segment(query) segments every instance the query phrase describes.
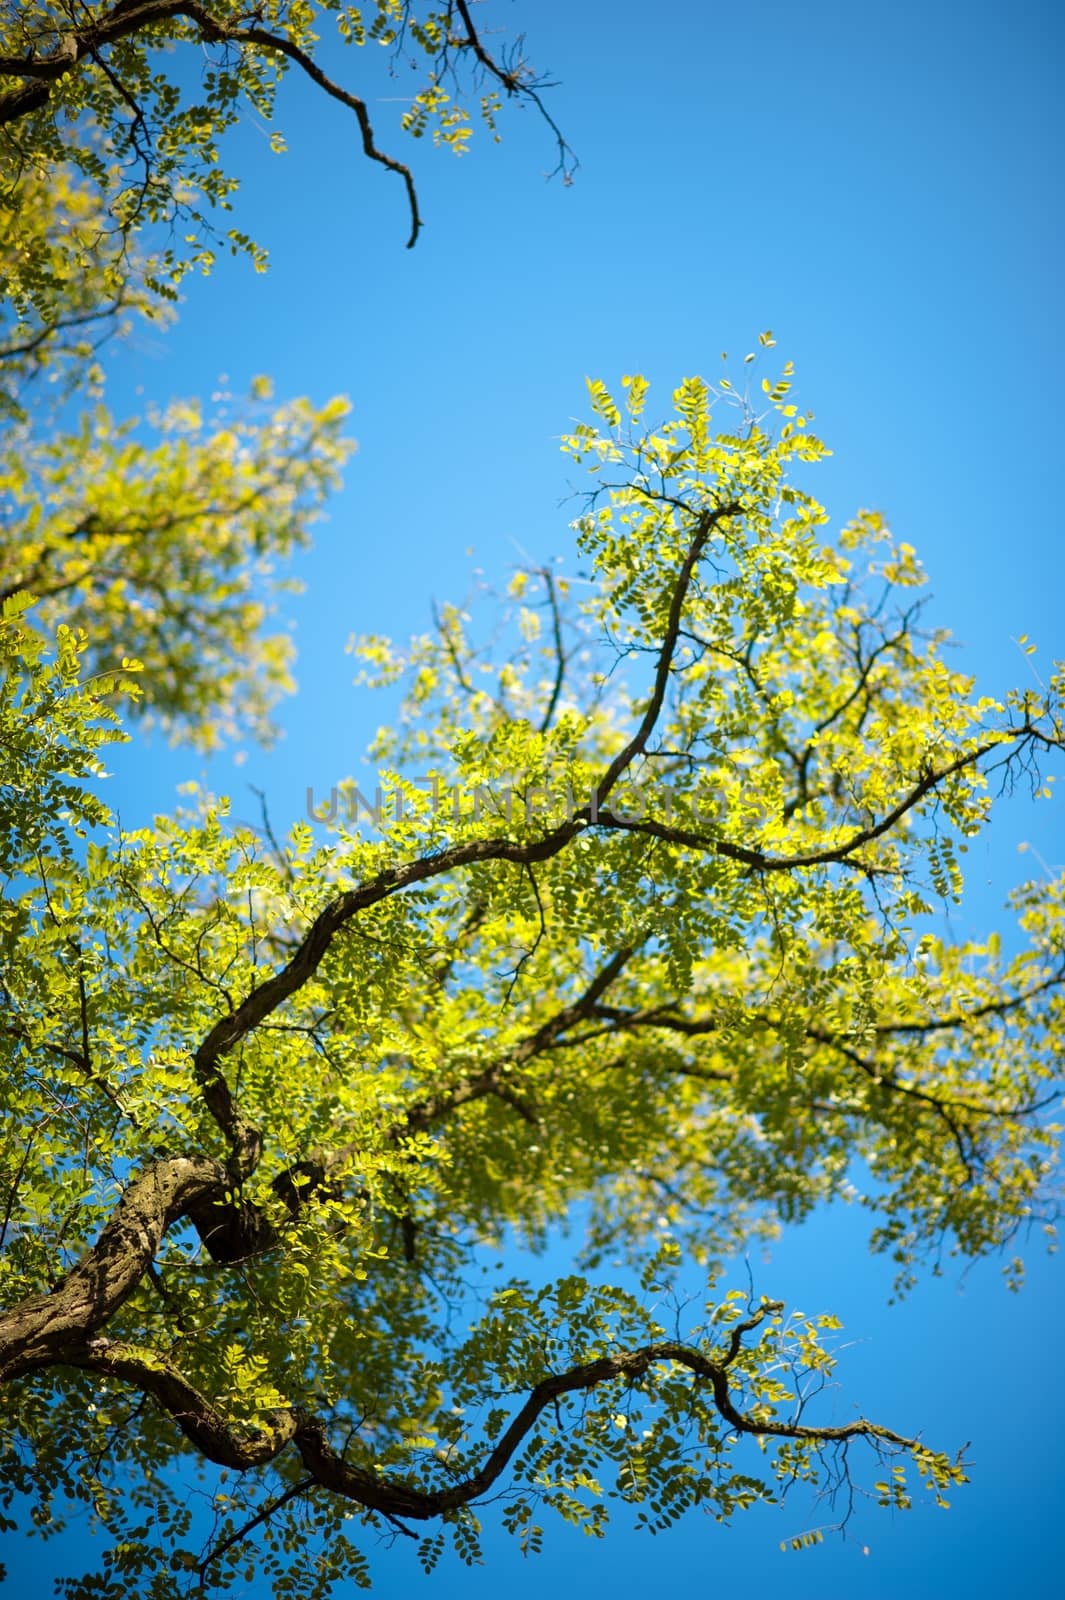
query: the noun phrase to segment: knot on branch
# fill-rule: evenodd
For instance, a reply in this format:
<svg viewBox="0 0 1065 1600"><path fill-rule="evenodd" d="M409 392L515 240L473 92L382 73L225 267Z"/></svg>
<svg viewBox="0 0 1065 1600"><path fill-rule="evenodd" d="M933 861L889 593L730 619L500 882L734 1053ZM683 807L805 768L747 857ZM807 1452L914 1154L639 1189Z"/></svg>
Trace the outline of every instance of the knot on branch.
<svg viewBox="0 0 1065 1600"><path fill-rule="evenodd" d="M201 1197L188 1207L186 1213L212 1260L219 1264L230 1264L264 1253L276 1244L277 1236L273 1227L255 1205L245 1201L229 1201L220 1195Z"/></svg>

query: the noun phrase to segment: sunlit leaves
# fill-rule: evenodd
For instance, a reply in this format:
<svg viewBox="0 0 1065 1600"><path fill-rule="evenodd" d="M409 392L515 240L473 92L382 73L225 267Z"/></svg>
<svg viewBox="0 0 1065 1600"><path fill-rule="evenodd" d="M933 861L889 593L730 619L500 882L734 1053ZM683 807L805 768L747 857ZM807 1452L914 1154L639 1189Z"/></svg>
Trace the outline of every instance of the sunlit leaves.
<svg viewBox="0 0 1065 1600"><path fill-rule="evenodd" d="M158 266L131 245L125 249L109 230L98 193L64 161L22 180L16 197L9 195L0 240L0 414L22 417L31 406L64 397L76 383L91 392L101 381L94 353L109 335L126 327L138 316L164 320L169 300L157 281Z"/></svg>
<svg viewBox="0 0 1065 1600"><path fill-rule="evenodd" d="M612 1510L657 1533L696 1506L723 1520L788 1488L870 1482L885 1507L906 1508L920 1479L941 1503L965 1475L958 1461L867 1423L864 1450L818 1421L817 1393L834 1373L836 1322L719 1286L721 1258L836 1197L863 1204L903 1286L924 1259L996 1250L1034 1220L1051 1226L1065 964L1065 889L1037 880L1017 892L1018 934L954 943L937 911L963 894L964 847L985 825L996 784L1062 747L1061 680L994 701L951 667L914 601L923 571L878 515L863 513L834 540L805 475L825 451L773 379L765 403L689 377L662 418L644 382L629 375L618 392L590 385L594 422L575 426L564 448L592 474L576 533L584 569L571 588L555 565L514 573L483 647L482 602L442 606L406 649L378 635L355 642L362 682L403 696L371 754L381 765L371 795L344 779L279 841L232 822L226 804L191 790L186 809L122 836L93 792L100 746L120 733L114 704L145 683L147 708L209 740L250 703L232 652L259 625L263 564L295 547L341 459L342 402L206 420L188 403L126 429L98 410L70 438L21 442L0 464L8 507L2 729L13 758L3 791L4 1119L9 1221L1 1261L11 1299L62 1285L132 1186L183 1151L208 1164L207 1192L168 1218L152 1263L110 1313L106 1333L130 1351L123 1383L91 1348L66 1351L71 1375L24 1375L8 1425L41 1465L4 1455L7 1486L91 1503L114 1537L113 1568L146 1584L192 1570L187 1514L164 1474L199 1450L189 1417L224 1431L230 1449L313 1426L359 1477L347 1497L301 1476L309 1438L210 1486L219 1524L196 1569L235 1579L254 1555L276 1593L304 1599L368 1579L351 1520L389 1525L370 1486L392 1485L443 1519L420 1545L423 1566L481 1558L476 1502L499 1495L504 1525L532 1552L553 1516L598 1536ZM501 1244L536 1247L576 1217L584 1243L574 1270L550 1284L497 1280ZM617 1264L635 1269L639 1292L613 1283ZM166 678L174 652L194 690ZM179 1400L154 1380L178 1371ZM784 1541L809 1549L820 1527Z"/></svg>
<svg viewBox="0 0 1065 1600"><path fill-rule="evenodd" d="M120 423L101 405L68 434L20 428L0 453L0 491L5 511L0 541L0 593L29 592L39 599L34 615L47 628L57 617L84 630L94 668L120 671L123 656L139 656L143 665L143 710L206 748L239 730L268 735L270 706L291 684L288 635L265 633L278 563L306 544L308 530L351 447L341 432L348 406L336 399L319 409L301 400L267 411L264 393L249 406L207 419L198 404L178 403L150 415L147 424Z"/></svg>

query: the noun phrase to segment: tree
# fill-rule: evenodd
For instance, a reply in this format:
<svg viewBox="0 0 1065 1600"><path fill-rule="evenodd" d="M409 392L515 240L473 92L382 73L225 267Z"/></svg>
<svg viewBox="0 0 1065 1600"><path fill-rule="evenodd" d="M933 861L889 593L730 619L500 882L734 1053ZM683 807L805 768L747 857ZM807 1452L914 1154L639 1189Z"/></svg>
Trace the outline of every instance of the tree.
<svg viewBox="0 0 1065 1600"><path fill-rule="evenodd" d="M965 1474L960 1460L876 1421L819 1422L815 1394L833 1367L832 1324L718 1285L727 1252L838 1194L858 1199L904 1287L924 1258L995 1251L1056 1209L1051 1177L1065 962L1061 881L1018 890L1020 954L939 938L934 906L962 892L958 856L988 820L992 788L1037 775L1040 756L1063 746L1060 670L1044 692L980 699L921 625L916 554L867 513L829 543L824 512L799 480L824 450L790 401L788 368L753 397L686 379L669 418L647 426L642 380L590 391L594 417L564 443L593 476L577 535L589 576L568 584L556 567L515 573L491 650L459 606L405 651L375 637L359 644L367 682L405 685L401 714L375 747L384 795L339 789L285 837L235 824L211 797L131 834L108 813L101 754L142 711L203 746L241 726L261 734L287 669L283 647L261 635L273 562L300 541L343 461L342 403L268 408L265 382L237 418L176 406L145 424L117 423L103 406L95 345L126 318L163 311L188 265L211 251L211 207L229 200L212 151L243 96L268 109L274 66L317 72L310 7L132 4L78 11L24 7L4 25L6 240L4 527L1 543L0 1090L0 1370L5 1398L0 1484L46 1527L68 1500L92 1506L112 1537L104 1573L65 1585L68 1596L193 1594L259 1565L284 1596L368 1581L350 1519L416 1533L428 1568L449 1539L472 1560L480 1501L502 1496L502 1520L533 1551L544 1509L601 1532L611 1500L656 1529L696 1502L724 1518L796 1480L833 1488L855 1472L886 1505L908 1504L907 1470L939 1497ZM514 94L530 86L523 68L492 66L461 3L435 18L379 0L365 37L408 30L433 68L409 123L450 115L443 72L466 55ZM536 1244L576 1207L588 1208L588 1245L569 1276L543 1290L516 1279L487 1294L480 1270L510 1236ZM199 107L159 73L165 45L218 51ZM198 1472L213 1490L217 1524L193 1527L179 1479ZM697 1315L678 1298L677 1271L694 1260L708 1280ZM628 1258L641 1292L613 1287L605 1261ZM94 408L75 424L49 397L87 394ZM355 12L332 11L359 42ZM159 227L192 232L186 251Z"/></svg>
<svg viewBox="0 0 1065 1600"><path fill-rule="evenodd" d="M504 1489L504 1522L535 1548L544 1506L599 1529L613 1497L659 1527L696 1501L723 1516L792 1481L848 1474L852 1440L894 1463L877 1493L905 1506L907 1457L940 1497L963 1465L878 1423L817 1424L799 1398L834 1362L820 1327L765 1299L713 1298L680 1335L594 1271L605 1249L624 1251L661 1302L682 1255L713 1265L735 1242L852 1188L859 1158L872 1177L860 1197L903 1280L929 1251L992 1251L1054 1205L1048 1189L1063 987L1062 885L1028 884L1016 897L1027 948L1014 959L926 932L932 899L960 893L957 854L988 819L990 780L1009 781L1062 741L1059 674L1046 694L977 699L918 625L916 555L869 515L824 544L822 508L791 477L823 450L787 400L788 377L767 386L766 412L717 416L732 394L685 380L672 419L643 430L644 384L629 379L622 403L592 385L598 424L577 427L565 447L595 475L578 539L594 577L578 617L556 572L517 573L514 651L486 660L457 608L403 654L376 637L360 645L371 677L409 680L402 717L375 752L388 771L376 836L357 827L358 794L337 795L327 838L300 821L282 847L229 820L220 802L105 841L102 804L85 789L126 680L79 680L80 639L63 629L52 663L9 601L4 738L16 761L5 804L4 1040L8 1186L0 1347L9 1396L7 1490L90 1498L117 1533L111 1584L173 1594L243 1569L253 1536L282 1593L325 1593L331 1579L367 1580L344 1519L431 1524L421 1552L432 1567L447 1533L471 1555L479 1499ZM513 1229L533 1240L578 1202L592 1202L585 1268L540 1293L519 1281L493 1292L468 1339L446 1332L483 1252ZM188 1458L240 1474L207 1550L186 1548L187 1510L168 1493L167 1470ZM325 1572L300 1545L308 1506L329 1550ZM736 1454L746 1433L767 1446L762 1476ZM628 691L615 682L619 659L636 671Z"/></svg>

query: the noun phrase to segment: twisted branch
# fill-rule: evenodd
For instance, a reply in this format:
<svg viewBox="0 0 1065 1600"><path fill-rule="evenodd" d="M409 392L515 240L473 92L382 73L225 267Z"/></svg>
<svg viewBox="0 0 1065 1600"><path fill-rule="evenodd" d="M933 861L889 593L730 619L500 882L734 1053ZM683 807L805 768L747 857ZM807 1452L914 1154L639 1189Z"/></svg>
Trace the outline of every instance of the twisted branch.
<svg viewBox="0 0 1065 1600"><path fill-rule="evenodd" d="M330 1445L323 1422L293 1409L278 1409L252 1427L231 1422L184 1378L170 1358L115 1341L97 1338L67 1359L70 1365L128 1382L153 1396L202 1454L220 1465L241 1471L266 1464L294 1443L308 1475L300 1490L315 1485L382 1515L425 1521L444 1515L483 1497L501 1476L544 1410L566 1395L584 1392L620 1379L635 1383L657 1365L670 1364L684 1368L709 1387L718 1413L735 1434L839 1444L859 1437L907 1451L920 1450L920 1441L862 1418L840 1426L820 1427L750 1416L736 1406L730 1390L729 1370L743 1347L743 1337L781 1309L781 1302L765 1301L754 1313L731 1331L727 1350L716 1356L681 1342L663 1341L607 1355L546 1377L536 1384L480 1467L447 1487L423 1488L348 1461Z"/></svg>

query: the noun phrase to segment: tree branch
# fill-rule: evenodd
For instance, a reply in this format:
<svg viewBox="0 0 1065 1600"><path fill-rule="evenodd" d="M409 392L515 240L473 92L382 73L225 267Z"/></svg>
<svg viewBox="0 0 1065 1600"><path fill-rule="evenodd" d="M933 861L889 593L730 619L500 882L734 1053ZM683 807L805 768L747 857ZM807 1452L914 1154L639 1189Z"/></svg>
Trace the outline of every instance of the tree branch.
<svg viewBox="0 0 1065 1600"><path fill-rule="evenodd" d="M596 789L591 809L591 822L598 822L601 805L635 758L642 752L661 712L680 629L684 605L696 567L711 536L721 520L744 515L739 503L731 502L710 512L704 511L698 514L695 535L690 544L670 602L664 639L659 651L652 693L640 725L629 744L614 758Z"/></svg>
<svg viewBox="0 0 1065 1600"><path fill-rule="evenodd" d="M224 1191L228 1179L220 1163L203 1156L176 1156L159 1159L130 1183L103 1227L97 1241L51 1293L34 1295L0 1315L0 1380L58 1362L67 1362L70 1351L107 1323L137 1287L148 1268L168 1227L198 1200Z"/></svg>
<svg viewBox="0 0 1065 1600"><path fill-rule="evenodd" d="M63 1357L63 1364L118 1379L151 1396L172 1417L185 1436L205 1458L225 1467L242 1471L270 1463L297 1434L296 1412L279 1408L253 1425L235 1424L185 1378L175 1363L163 1353L104 1338L93 1338Z"/></svg>
<svg viewBox="0 0 1065 1600"><path fill-rule="evenodd" d="M412 223L407 248L414 246L423 225L412 173L407 165L378 148L366 102L330 78L311 55L283 33L256 24L230 25L215 17L200 0L120 0L110 12L67 30L52 50L0 57L0 77L30 80L0 96L0 127L47 105L53 85L89 58L95 60L122 98L130 98L101 55L101 50L162 22L184 17L198 28L204 41L251 46L291 61L324 93L354 113L358 123L364 156L403 179ZM522 69L500 65L484 47L464 0L455 0L448 12L449 19L456 10L466 33L452 42L472 52L478 62L508 93L531 101L552 131L559 149L559 166L568 177L577 162L530 76ZM134 102L135 121L144 122Z"/></svg>
<svg viewBox="0 0 1065 1600"><path fill-rule="evenodd" d="M365 102L333 81L306 52L287 37L258 26L230 27L217 19L197 0L146 0L143 4L118 5L110 14L65 34L54 52L20 57L0 57L0 77L24 77L34 81L0 97L0 126L9 123L44 105L50 97L50 86L87 58L95 59L107 72L99 53L102 48L163 21L184 17L196 25L206 41L252 45L291 60L326 94L354 112L359 126L365 156L401 176L406 188L412 223L408 247L414 246L422 225L413 178L408 166L378 149Z"/></svg>
<svg viewBox="0 0 1065 1600"><path fill-rule="evenodd" d="M586 1392L619 1379L634 1383L659 1364L683 1367L710 1387L718 1414L736 1434L829 1444L861 1438L911 1451L921 1449L920 1441L861 1418L840 1426L820 1427L751 1416L737 1408L730 1391L729 1370L743 1347L743 1338L781 1308L779 1302L765 1301L750 1317L732 1329L725 1353L716 1357L689 1345L667 1340L608 1355L549 1376L537 1383L481 1466L464 1478L445 1487L424 1489L405 1481L387 1479L376 1470L349 1462L329 1444L323 1423L317 1418L282 1409L248 1427L232 1423L186 1379L168 1357L107 1339L90 1340L66 1364L118 1378L153 1396L203 1456L239 1472L266 1464L294 1442L309 1477L299 1485L303 1492L313 1483L382 1515L423 1521L447 1514L484 1496L500 1478L543 1411L568 1394Z"/></svg>
<svg viewBox="0 0 1065 1600"><path fill-rule="evenodd" d="M1055 749L1062 747L1063 740L1027 722L1008 728L938 768L930 766L892 809L873 823L855 831L839 844L792 856L776 856L725 840L718 836L642 818L630 818L602 809L592 818L598 825L646 835L725 857L764 872L793 871L820 865L845 865L868 874L881 870L854 857L856 851L889 833L910 811L951 777L978 764L985 756L1011 742L1019 748L1036 743Z"/></svg>

